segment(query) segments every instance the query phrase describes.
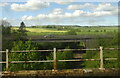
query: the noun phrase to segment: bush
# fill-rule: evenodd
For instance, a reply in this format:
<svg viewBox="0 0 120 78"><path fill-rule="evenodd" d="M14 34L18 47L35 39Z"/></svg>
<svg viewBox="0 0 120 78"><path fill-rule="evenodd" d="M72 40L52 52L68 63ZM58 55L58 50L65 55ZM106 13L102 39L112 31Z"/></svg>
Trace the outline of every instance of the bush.
<svg viewBox="0 0 120 78"><path fill-rule="evenodd" d="M59 52L55 53L57 54L56 58L57 56L57 60L66 60L74 58L73 57L73 52L69 51L62 51L64 52ZM67 69L72 67L73 66L75 66L70 64L72 63L68 62L57 62L57 69ZM53 69L53 63L44 63L44 69ZM48 56L47 57L46 56L47 60L52 60L53 58L53 52ZM68 49L67 47L66 49Z"/></svg>
<svg viewBox="0 0 120 78"><path fill-rule="evenodd" d="M41 55L37 52L31 52L33 53L29 52L24 53L22 52L18 52L20 53L14 52L16 53L11 53L9 57L11 59L8 61L30 61L39 60L40 56L38 55ZM16 51L27 50L36 50L37 48L35 44L34 44L30 41L22 42L24 41L17 41L19 42L14 42L13 46L12 51ZM18 64L11 64L9 65L10 69L10 71L27 70L36 69L38 68L38 63L30 63L28 64L22 63Z"/></svg>
<svg viewBox="0 0 120 78"><path fill-rule="evenodd" d="M71 30L67 32L66 35L76 35L78 34L74 31L76 30Z"/></svg>

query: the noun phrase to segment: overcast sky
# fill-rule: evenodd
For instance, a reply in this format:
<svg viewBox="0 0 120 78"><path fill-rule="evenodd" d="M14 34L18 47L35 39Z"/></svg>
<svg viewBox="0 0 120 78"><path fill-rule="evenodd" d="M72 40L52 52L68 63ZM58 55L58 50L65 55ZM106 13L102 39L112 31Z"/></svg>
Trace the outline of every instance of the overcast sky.
<svg viewBox="0 0 120 78"><path fill-rule="evenodd" d="M29 0L26 2L13 2L5 3L7 2L1 3L0 4L0 8L1 12L0 16L0 20L5 20L9 21L12 25L19 25L21 21L24 21L26 25L30 26L33 25L88 25L92 26L99 25L118 25L118 2L42 2L38 0Z"/></svg>

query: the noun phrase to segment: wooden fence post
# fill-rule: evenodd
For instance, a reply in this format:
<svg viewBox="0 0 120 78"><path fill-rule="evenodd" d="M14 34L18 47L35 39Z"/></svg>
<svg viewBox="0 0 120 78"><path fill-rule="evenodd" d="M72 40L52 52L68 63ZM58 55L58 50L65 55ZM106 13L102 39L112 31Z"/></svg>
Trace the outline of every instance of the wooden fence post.
<svg viewBox="0 0 120 78"><path fill-rule="evenodd" d="M9 64L8 59L8 54L9 50L7 48L6 50L6 71L7 73L9 71L8 64L9 66L8 62Z"/></svg>
<svg viewBox="0 0 120 78"><path fill-rule="evenodd" d="M54 70L58 69L56 67L56 61L57 63L56 58L56 48L53 49L54 52L53 53L54 65Z"/></svg>
<svg viewBox="0 0 120 78"><path fill-rule="evenodd" d="M105 68L103 66L103 48L104 47L100 46L100 69L101 69Z"/></svg>

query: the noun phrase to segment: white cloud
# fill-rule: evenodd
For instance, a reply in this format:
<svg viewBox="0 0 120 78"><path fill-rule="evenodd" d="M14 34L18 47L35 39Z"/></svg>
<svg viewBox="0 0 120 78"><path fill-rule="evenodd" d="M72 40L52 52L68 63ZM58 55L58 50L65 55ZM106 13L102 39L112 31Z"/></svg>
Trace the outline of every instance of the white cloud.
<svg viewBox="0 0 120 78"><path fill-rule="evenodd" d="M71 18L72 17L72 13L67 13L66 11L65 15L67 18Z"/></svg>
<svg viewBox="0 0 120 78"><path fill-rule="evenodd" d="M114 6L109 3L101 3L103 4L99 4L94 10L95 11L105 11L109 12L114 15L116 14L117 16L118 12L118 6Z"/></svg>
<svg viewBox="0 0 120 78"><path fill-rule="evenodd" d="M17 19L4 17L5 18L0 18L0 23L1 25L2 21L7 21L9 24L10 25L14 26L12 25L17 26L19 24L20 20L21 19Z"/></svg>
<svg viewBox="0 0 120 78"><path fill-rule="evenodd" d="M1 20L7 20L7 18L5 17Z"/></svg>
<svg viewBox="0 0 120 78"><path fill-rule="evenodd" d="M8 6L10 4L8 3L0 3L0 7Z"/></svg>
<svg viewBox="0 0 120 78"><path fill-rule="evenodd" d="M79 16L85 13L84 11L80 10L75 10L73 14L73 16Z"/></svg>
<svg viewBox="0 0 120 78"><path fill-rule="evenodd" d="M113 13L111 14L118 15L119 11L118 13L119 10L117 8L111 11Z"/></svg>
<svg viewBox="0 0 120 78"><path fill-rule="evenodd" d="M77 10L87 8L93 8L97 6L95 5L90 3L86 3L82 5L70 5L69 4L68 9L73 10Z"/></svg>
<svg viewBox="0 0 120 78"><path fill-rule="evenodd" d="M111 5L110 3L101 3L103 4L99 4L95 9L97 11L102 11L100 10L105 11L111 11L115 9L116 7Z"/></svg>
<svg viewBox="0 0 120 78"><path fill-rule="evenodd" d="M90 9L91 10L90 14L88 11L87 14L84 15L88 16L97 16L110 15L115 15L116 14L117 16L118 12L118 7L116 6L114 6L110 3L102 3L97 5L89 3L84 3L86 4L74 5L69 5L67 9L71 10L75 10L86 9Z"/></svg>
<svg viewBox="0 0 120 78"><path fill-rule="evenodd" d="M24 4L17 4L15 3L11 5L11 9L15 11L30 11L28 10L32 11L30 10L36 10L49 7L50 4L46 2L42 2L41 0L28 0L30 1L26 1L28 2Z"/></svg>
<svg viewBox="0 0 120 78"><path fill-rule="evenodd" d="M74 18L85 17L95 17L104 16L115 15L113 14L117 12L115 11L99 11L89 12L81 10L76 10L72 13L65 12L61 9L59 8L57 8L53 10L52 13L46 14L39 14L36 16L24 16L23 15L22 20L32 21L33 20L51 20L49 21L53 20L66 19Z"/></svg>
<svg viewBox="0 0 120 78"><path fill-rule="evenodd" d="M62 5L69 4L72 2L68 2L58 1L59 2L55 2Z"/></svg>
<svg viewBox="0 0 120 78"><path fill-rule="evenodd" d="M62 5L69 4L73 2L75 2L75 0L54 0L54 2L55 2Z"/></svg>
<svg viewBox="0 0 120 78"><path fill-rule="evenodd" d="M103 16L108 15L112 15L112 13L108 11L98 11L94 12L90 13L91 12L86 13L86 16Z"/></svg>
<svg viewBox="0 0 120 78"><path fill-rule="evenodd" d="M58 8L55 9L51 12L53 13L45 14L40 14L36 16L32 17L34 16L26 16L26 15L22 17L22 20L29 20L27 21L34 20L42 20L43 19L48 20L46 19L50 20L53 19L51 20L56 20L68 18L73 17L71 18L82 16L82 14L86 13L85 12L81 10L76 10L72 13L66 13L68 12L64 13L62 9Z"/></svg>
<svg viewBox="0 0 120 78"><path fill-rule="evenodd" d="M86 20L89 19L89 24L92 20L92 23L97 24L97 22L102 20L104 19L98 20L101 18L105 18L107 16L111 16L116 15L118 14L118 10L116 6L111 5L110 3L106 3L106 4L104 3L97 5L92 4L88 3L86 3L82 5L85 5L83 6L80 5L78 8L78 6L74 7L71 7L71 8L73 12L69 11L71 12L68 11L68 12L64 10L61 8L57 8L51 11L49 12L51 13L45 14L39 14L35 16L27 16L27 15L22 17L22 20L25 21L41 21L41 23L48 24L56 24L54 23L59 24L61 21L61 23L65 23L69 22L70 23L76 23L74 24L79 23L81 22L81 24L83 20L85 24L85 18ZM87 8L90 8L90 10L83 10ZM70 10L70 5L69 8ZM86 22L88 23L87 20ZM101 6L102 5L104 6Z"/></svg>
<svg viewBox="0 0 120 78"><path fill-rule="evenodd" d="M63 9L59 8L57 8L53 10L53 14L63 14Z"/></svg>
<svg viewBox="0 0 120 78"><path fill-rule="evenodd" d="M90 10L95 12L96 11L106 11L113 12L115 15L118 11L118 7L116 6L114 6L110 3L102 3L97 5L89 3L84 3L86 4L74 5L69 5L67 9L72 10L86 9L90 9Z"/></svg>
<svg viewBox="0 0 120 78"><path fill-rule="evenodd" d="M26 16L26 15L22 17L22 19L27 20L34 20L33 17L34 16Z"/></svg>

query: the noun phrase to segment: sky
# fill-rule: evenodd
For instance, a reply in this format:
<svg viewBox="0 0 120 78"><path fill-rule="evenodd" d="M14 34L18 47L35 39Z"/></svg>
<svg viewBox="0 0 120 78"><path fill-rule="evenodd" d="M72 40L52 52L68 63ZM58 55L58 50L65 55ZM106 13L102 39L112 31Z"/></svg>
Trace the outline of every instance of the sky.
<svg viewBox="0 0 120 78"><path fill-rule="evenodd" d="M0 20L6 20L10 22L12 26L19 26L21 21L24 21L27 26L40 25L70 25L91 26L95 26L108 25L106 26L118 25L118 2L73 2L75 1L71 2L44 2L40 0L27 0L27 2L0 2Z"/></svg>

